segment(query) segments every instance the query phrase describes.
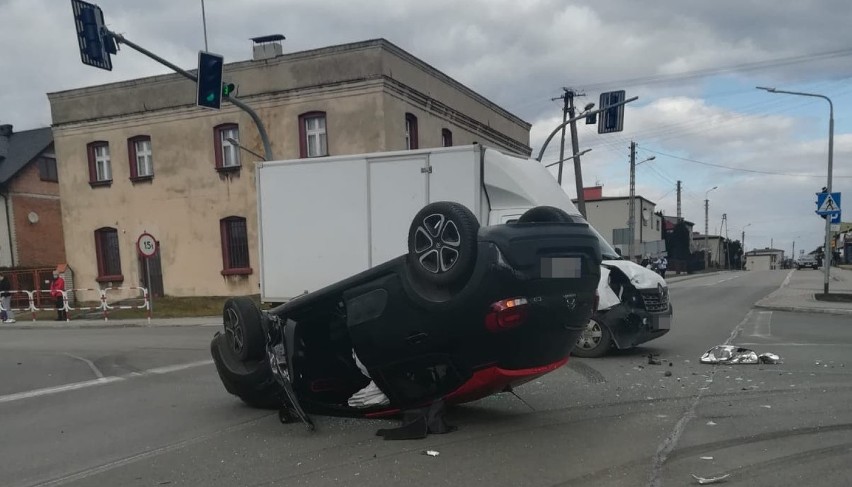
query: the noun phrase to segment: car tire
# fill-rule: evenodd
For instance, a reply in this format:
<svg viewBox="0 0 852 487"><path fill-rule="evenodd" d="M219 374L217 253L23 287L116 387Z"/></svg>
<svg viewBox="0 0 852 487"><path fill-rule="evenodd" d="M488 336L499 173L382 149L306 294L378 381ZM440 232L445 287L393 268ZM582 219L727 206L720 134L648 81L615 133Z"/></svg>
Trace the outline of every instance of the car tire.
<svg viewBox="0 0 852 487"><path fill-rule="evenodd" d="M225 335L217 334L210 343L212 357L218 374L227 392L238 397L248 406L263 409L278 409L283 404L282 400L283 388L276 382L269 365L265 359L243 362L232 355L231 348Z"/></svg>
<svg viewBox="0 0 852 487"><path fill-rule="evenodd" d="M418 212L411 224L408 235L408 266L414 278L425 284L439 286L458 286L467 282L477 260L477 251L479 224L473 213L463 205L451 202L436 202L428 205Z"/></svg>
<svg viewBox="0 0 852 487"><path fill-rule="evenodd" d="M538 206L526 211L518 220L518 223L572 223L576 220L562 209L550 206Z"/></svg>
<svg viewBox="0 0 852 487"><path fill-rule="evenodd" d="M612 346L612 336L608 327L599 316L595 315L589 321L581 336L579 337L571 355L583 358L597 358L607 354Z"/></svg>
<svg viewBox="0 0 852 487"><path fill-rule="evenodd" d="M263 328L261 311L249 297L234 297L227 300L223 308L223 321L226 340L234 356L242 361L253 360L263 357L265 353L265 337Z"/></svg>

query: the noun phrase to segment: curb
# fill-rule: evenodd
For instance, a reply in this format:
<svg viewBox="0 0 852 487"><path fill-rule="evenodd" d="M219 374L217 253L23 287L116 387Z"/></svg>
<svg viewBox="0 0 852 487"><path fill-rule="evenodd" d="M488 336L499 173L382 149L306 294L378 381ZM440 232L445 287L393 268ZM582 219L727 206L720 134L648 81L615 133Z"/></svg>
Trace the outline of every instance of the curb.
<svg viewBox="0 0 852 487"><path fill-rule="evenodd" d="M800 307L792 306L784 306L766 305L754 304L755 308L779 311L802 313L816 313L849 316L847 315L852 315L852 309L819 308Z"/></svg>
<svg viewBox="0 0 852 487"><path fill-rule="evenodd" d="M717 271L719 272L705 273L695 274L691 275L679 276L673 276L673 278L677 280L672 280L666 279L666 283L672 283L672 284L693 279L704 277L708 277L722 274L725 271Z"/></svg>
<svg viewBox="0 0 852 487"><path fill-rule="evenodd" d="M183 327L210 327L221 326L221 324L211 323L164 324L130 323L114 323L94 324L90 323L84 324L74 324L72 323L61 325L18 324L0 325L0 330L8 329L13 330L56 330L79 329L94 329L117 328L160 328Z"/></svg>

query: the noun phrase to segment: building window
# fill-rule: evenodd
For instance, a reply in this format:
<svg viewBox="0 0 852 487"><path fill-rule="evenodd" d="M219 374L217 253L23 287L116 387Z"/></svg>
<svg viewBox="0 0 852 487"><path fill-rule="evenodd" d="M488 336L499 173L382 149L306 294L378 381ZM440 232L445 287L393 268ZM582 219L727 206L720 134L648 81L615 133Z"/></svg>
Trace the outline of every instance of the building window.
<svg viewBox="0 0 852 487"><path fill-rule="evenodd" d="M223 265L222 275L245 275L253 273L249 261L249 252L246 219L241 217L232 216L220 220L221 241L222 245Z"/></svg>
<svg viewBox="0 0 852 487"><path fill-rule="evenodd" d="M418 132L417 117L410 113L405 113L405 148L409 150L416 149L418 148Z"/></svg>
<svg viewBox="0 0 852 487"><path fill-rule="evenodd" d="M442 143L442 147L449 147L453 146L453 142L452 133L449 129L442 129L441 136Z"/></svg>
<svg viewBox="0 0 852 487"><path fill-rule="evenodd" d="M314 111L303 114L299 116L300 157L305 158L328 156L327 137L327 122L325 112Z"/></svg>
<svg viewBox="0 0 852 487"><path fill-rule="evenodd" d="M232 138L235 142L239 142L239 129L237 124L223 124L214 128L214 133L216 161L216 168L220 171L225 171L238 170L240 167L240 156L239 147L228 140Z"/></svg>
<svg viewBox="0 0 852 487"><path fill-rule="evenodd" d="M656 230L660 231L660 220L657 220L656 223Z"/></svg>
<svg viewBox="0 0 852 487"><path fill-rule="evenodd" d="M95 230L95 242L98 271L97 282L122 282L123 278L121 270L121 264L119 248L119 242L117 230L113 228L106 227Z"/></svg>
<svg viewBox="0 0 852 487"><path fill-rule="evenodd" d="M52 158L42 157L38 162L40 178L43 181L58 182L58 176L56 160Z"/></svg>
<svg viewBox="0 0 852 487"><path fill-rule="evenodd" d="M91 186L109 185L112 181L110 154L109 146L107 142L99 141L90 143L87 147L88 151L88 159L90 182Z"/></svg>
<svg viewBox="0 0 852 487"><path fill-rule="evenodd" d="M153 177L153 159L151 139L147 136L138 136L128 140L128 149L131 180L138 180L149 179Z"/></svg>

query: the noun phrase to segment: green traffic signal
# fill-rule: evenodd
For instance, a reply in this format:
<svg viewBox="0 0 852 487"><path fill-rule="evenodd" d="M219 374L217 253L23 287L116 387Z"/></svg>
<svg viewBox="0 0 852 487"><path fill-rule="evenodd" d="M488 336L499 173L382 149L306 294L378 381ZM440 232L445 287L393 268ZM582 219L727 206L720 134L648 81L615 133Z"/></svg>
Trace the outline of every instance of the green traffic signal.
<svg viewBox="0 0 852 487"><path fill-rule="evenodd" d="M212 93L211 91L211 93L207 95L206 100L209 102L213 102L215 99L216 98L215 93Z"/></svg>
<svg viewBox="0 0 852 487"><path fill-rule="evenodd" d="M232 93L233 93L235 89L235 85L232 83L225 83L227 84L223 84L222 92L223 96L228 96Z"/></svg>

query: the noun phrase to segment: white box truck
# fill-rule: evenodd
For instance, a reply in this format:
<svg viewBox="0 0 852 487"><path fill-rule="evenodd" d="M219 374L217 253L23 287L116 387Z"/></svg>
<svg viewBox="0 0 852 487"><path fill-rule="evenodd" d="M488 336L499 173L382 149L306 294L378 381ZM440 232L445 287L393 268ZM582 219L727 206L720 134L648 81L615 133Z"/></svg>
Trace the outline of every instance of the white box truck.
<svg viewBox="0 0 852 487"><path fill-rule="evenodd" d="M558 207L576 218L582 218L570 198L541 163L475 144L467 146L290 160L260 162L256 173L259 227L261 299L265 302L281 303L325 287L407 253L407 231L414 216L427 204L439 201L454 201L469 208L483 226L512 222L534 206ZM628 348L666 333L669 329L672 313L665 280L652 271L624 259L598 233L604 260L599 288L600 302L598 311L580 340L573 354L583 356L599 356L613 347Z"/></svg>

